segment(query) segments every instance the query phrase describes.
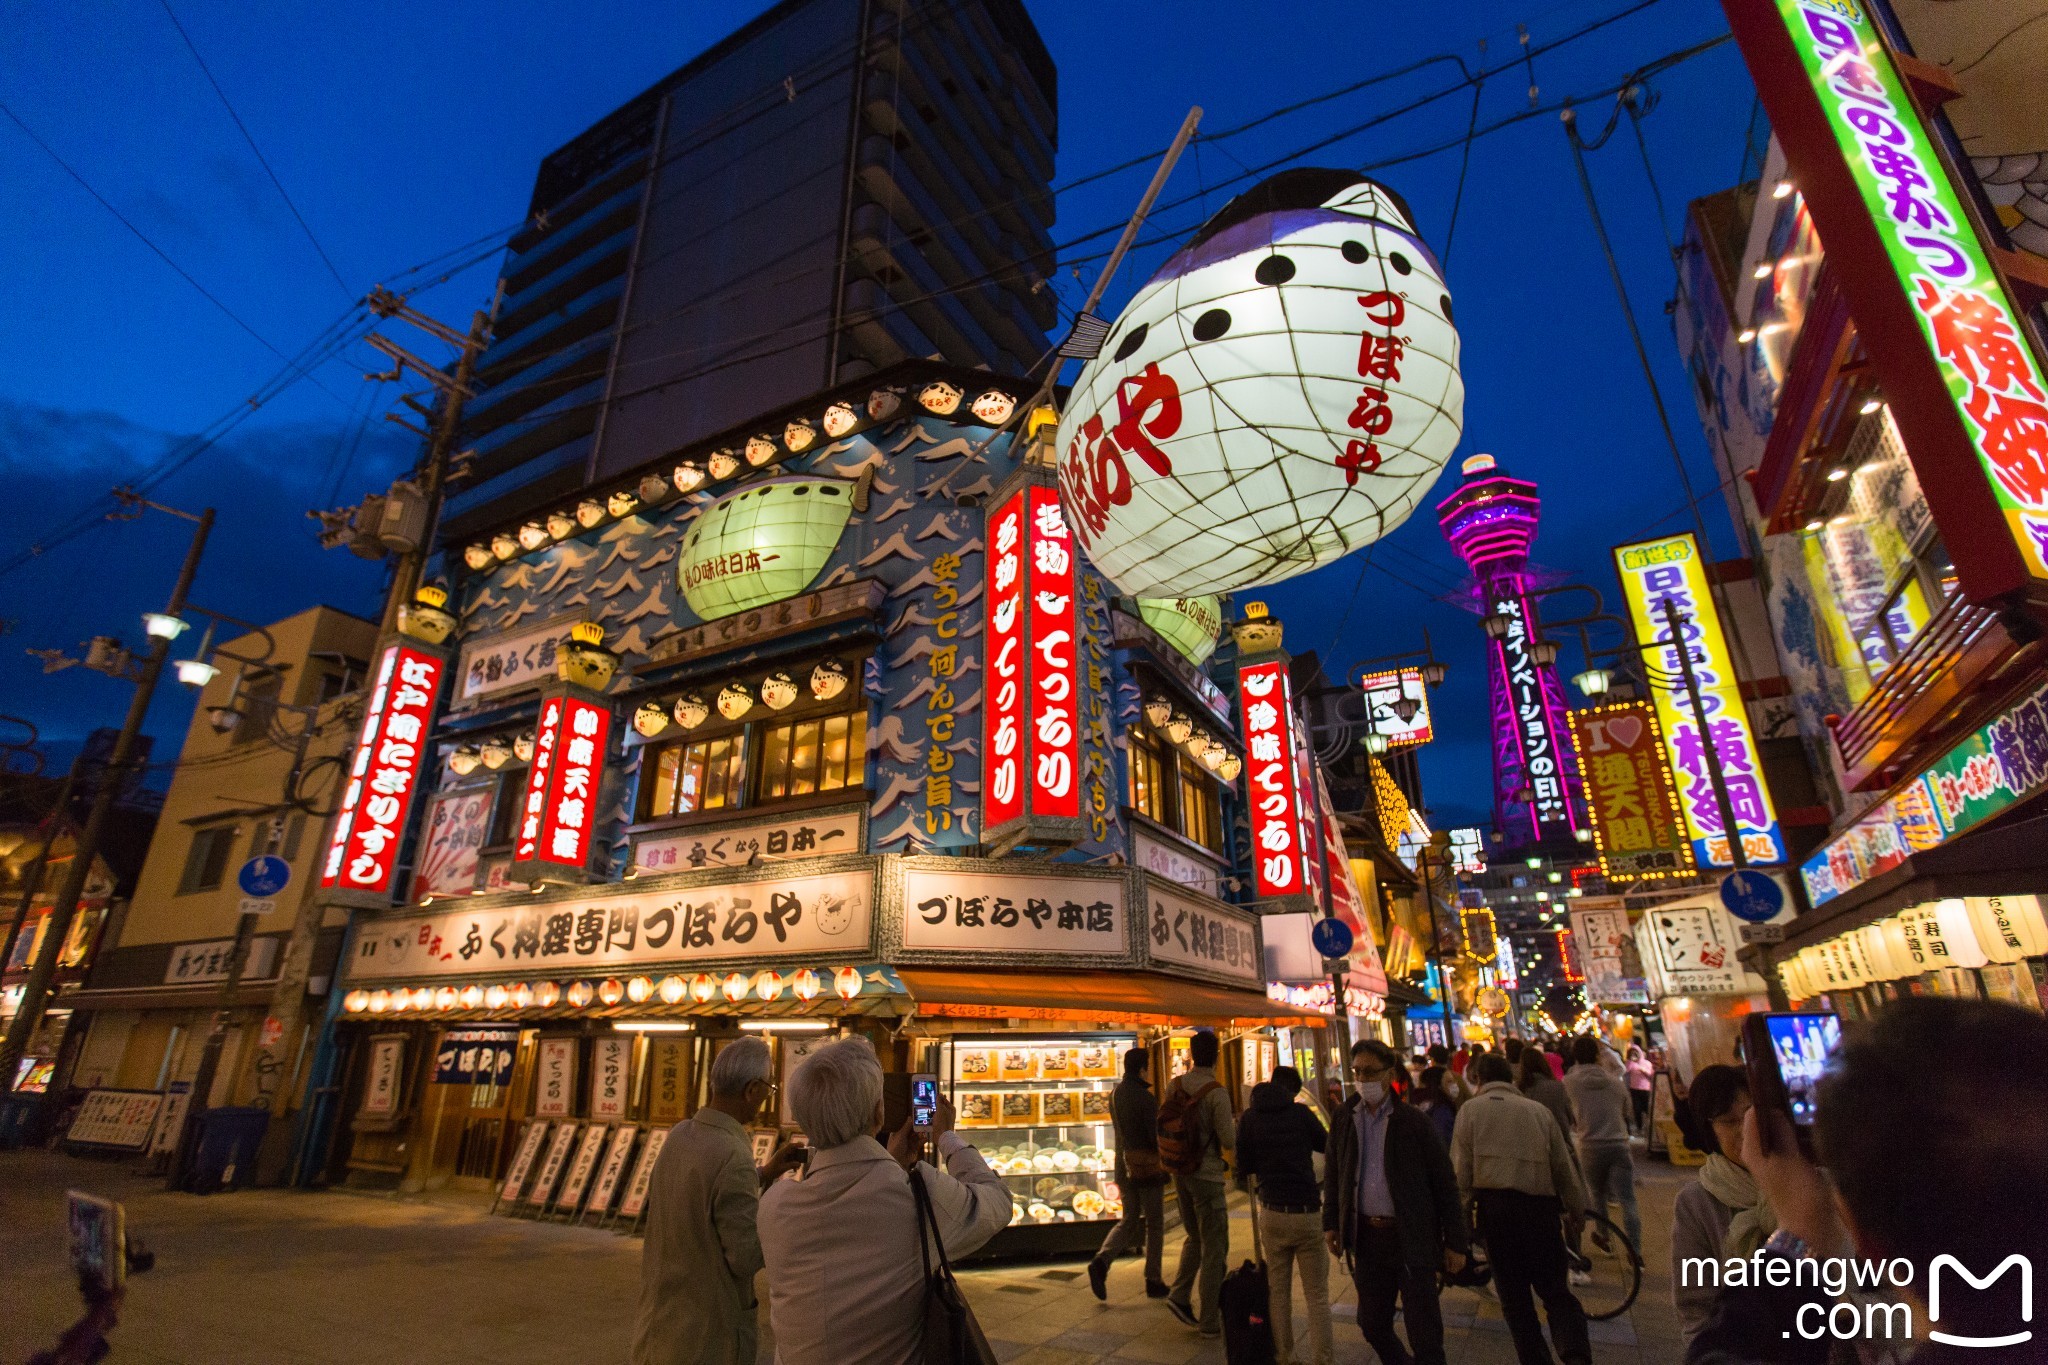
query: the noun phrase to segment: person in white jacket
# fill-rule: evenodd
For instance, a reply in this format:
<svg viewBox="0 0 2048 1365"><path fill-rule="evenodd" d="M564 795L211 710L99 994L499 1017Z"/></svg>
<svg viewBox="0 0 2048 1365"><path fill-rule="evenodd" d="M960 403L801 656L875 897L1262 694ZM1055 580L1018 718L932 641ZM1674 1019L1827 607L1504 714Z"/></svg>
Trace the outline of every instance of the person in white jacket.
<svg viewBox="0 0 2048 1365"><path fill-rule="evenodd" d="M759 1235L766 1268L770 1318L779 1365L918 1365L922 1361L925 1289L918 1220L909 1174L921 1145L909 1122L890 1136L887 1149L871 1135L882 1125L882 1070L870 1044L857 1037L825 1047L805 1060L789 1079L792 1114L814 1147L808 1170L799 1180L778 1182L761 1196ZM1013 1207L1006 1185L953 1129L953 1108L940 1103L935 1147L944 1169L925 1166L920 1173L932 1202L945 1249L950 1258L972 1253L1010 1222Z"/></svg>

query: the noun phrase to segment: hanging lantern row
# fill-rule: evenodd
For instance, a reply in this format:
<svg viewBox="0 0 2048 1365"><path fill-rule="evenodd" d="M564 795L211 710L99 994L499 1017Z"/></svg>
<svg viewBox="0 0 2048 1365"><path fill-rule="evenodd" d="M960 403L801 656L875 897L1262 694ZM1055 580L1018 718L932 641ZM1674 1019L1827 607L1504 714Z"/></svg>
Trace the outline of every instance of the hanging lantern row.
<svg viewBox="0 0 2048 1365"><path fill-rule="evenodd" d="M827 980L838 999L850 1002L861 995L865 985L860 969L849 966L835 969L801 969L786 977L772 968L754 973L667 975L658 980L644 975L598 981L578 980L565 987L552 981L462 987L425 987L350 991L343 999L346 1013L378 1015L478 1009L550 1009L563 1002L580 1011L596 1003L609 1008L625 1000L638 1005L657 998L666 1005L707 1004L720 997L735 1006L751 998L770 1004L787 994L805 1005L825 992Z"/></svg>
<svg viewBox="0 0 2048 1365"><path fill-rule="evenodd" d="M1242 770L1242 759L1218 736L1196 725L1192 718L1163 694L1153 693L1143 703L1144 716L1154 729L1164 734L1174 744L1215 772L1225 781L1235 781Z"/></svg>
<svg viewBox="0 0 2048 1365"><path fill-rule="evenodd" d="M739 446L717 450L701 461L684 459L665 474L649 471L633 487L616 489L603 498L587 497L570 510L560 510L466 547L462 559L471 570L480 572L526 553L536 552L585 530L632 515L644 506L657 507L748 470L759 469L813 449L821 436L835 441L862 426L889 422L901 411L907 390L895 387L875 389L868 397L864 412L844 400L828 406L816 421L799 417L785 424L779 442L773 433L756 433ZM949 381L935 380L919 388L915 400L925 410L939 416L953 416L962 406L966 391ZM1009 421L1018 400L1000 389L988 389L967 404L974 418L998 428Z"/></svg>
<svg viewBox="0 0 2048 1365"><path fill-rule="evenodd" d="M818 701L830 701L846 692L852 677L844 661L829 658L817 664L799 684L798 675L788 670L774 670L756 683L737 681L727 684L708 699L705 691L691 690L671 701L649 700L638 708L633 717L634 731L647 738L658 736L672 723L690 731L705 723L714 707L724 719L736 721L748 714L757 702L778 713L794 704L806 689Z"/></svg>
<svg viewBox="0 0 2048 1365"><path fill-rule="evenodd" d="M458 776L468 776L480 766L495 771L501 769L514 760L524 763L532 761L535 743L535 731L530 728L511 736L495 735L477 743L459 745L449 751L446 760L450 769Z"/></svg>

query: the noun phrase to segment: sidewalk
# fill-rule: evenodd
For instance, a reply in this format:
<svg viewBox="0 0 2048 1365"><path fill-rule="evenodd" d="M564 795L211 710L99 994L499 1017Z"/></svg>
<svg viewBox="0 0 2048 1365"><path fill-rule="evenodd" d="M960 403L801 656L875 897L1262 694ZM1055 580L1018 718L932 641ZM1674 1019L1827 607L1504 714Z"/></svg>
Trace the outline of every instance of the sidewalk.
<svg viewBox="0 0 2048 1365"><path fill-rule="evenodd" d="M63 1191L78 1186L128 1205L130 1234L158 1254L156 1269L133 1280L112 1360L150 1365L274 1365L390 1359L433 1365L552 1365L626 1360L638 1287L639 1241L608 1232L493 1217L476 1205L345 1192L254 1191L203 1198L167 1195L158 1181L134 1178L131 1163L89 1161L41 1152L0 1153L0 1365L15 1365L52 1344L80 1310L66 1262ZM1139 1261L1123 1260L1112 1270L1108 1304L1093 1300L1080 1264L1011 1266L963 1272L962 1281L1001 1359L1020 1365L1091 1365L1095 1362L1222 1365L1221 1343L1196 1336L1143 1296ZM1670 1203L1685 1174L1645 1162L1639 1169L1647 1248L1644 1290L1628 1317L1593 1327L1598 1365L1660 1365L1681 1355L1667 1279ZM1449 1357L1460 1365L1513 1365L1513 1349L1492 1299L1454 1290L1444 1297ZM1362 1365L1374 1359L1353 1326L1350 1283L1335 1266L1337 1361ZM1251 1232L1240 1200L1230 1237L1237 1260L1248 1254ZM1168 1241L1169 1275L1179 1243Z"/></svg>

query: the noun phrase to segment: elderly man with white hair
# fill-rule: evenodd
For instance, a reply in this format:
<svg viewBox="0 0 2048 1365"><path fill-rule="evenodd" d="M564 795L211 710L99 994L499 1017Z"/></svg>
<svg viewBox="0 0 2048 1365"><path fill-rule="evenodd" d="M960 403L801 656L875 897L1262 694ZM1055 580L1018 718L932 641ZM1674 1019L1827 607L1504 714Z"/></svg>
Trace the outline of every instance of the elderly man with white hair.
<svg viewBox="0 0 2048 1365"><path fill-rule="evenodd" d="M729 1043L718 1053L710 1072L710 1099L692 1118L674 1127L656 1163L648 1196L640 1303L631 1365L754 1365L757 1354L757 1304L753 1279L764 1263L756 1221L761 1189L800 1162L800 1149L786 1144L757 1173L746 1129L773 1093L771 1056L765 1041L749 1037Z"/></svg>
<svg viewBox="0 0 2048 1365"><path fill-rule="evenodd" d="M918 1160L919 1141L908 1118L885 1147L871 1135L882 1125L882 1070L869 1042L855 1037L814 1052L790 1077L790 1108L815 1149L802 1180L777 1184L763 1195L761 1239L768 1272L769 1307L779 1365L916 1365L923 1360L924 1286L917 1211L908 1173ZM953 1129L953 1106L942 1100L935 1127L941 1168L920 1168L948 1256L971 1253L1009 1223L1013 1204L1004 1182Z"/></svg>

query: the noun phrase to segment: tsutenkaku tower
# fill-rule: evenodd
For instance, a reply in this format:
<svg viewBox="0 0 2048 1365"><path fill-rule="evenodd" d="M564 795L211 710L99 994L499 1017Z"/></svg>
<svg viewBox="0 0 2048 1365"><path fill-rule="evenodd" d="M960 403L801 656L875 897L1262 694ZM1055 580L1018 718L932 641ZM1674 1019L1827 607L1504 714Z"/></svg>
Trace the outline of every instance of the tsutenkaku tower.
<svg viewBox="0 0 2048 1365"><path fill-rule="evenodd" d="M1461 487L1438 505L1438 522L1448 542L1474 573L1483 615L1505 625L1490 627L1487 640L1494 757L1496 828L1510 854L1543 849L1565 857L1578 855L1584 805L1579 772L1566 727L1566 696L1553 666L1537 663L1533 647L1542 636L1525 566L1539 521L1540 500L1534 483L1508 476L1490 454L1465 459Z"/></svg>

